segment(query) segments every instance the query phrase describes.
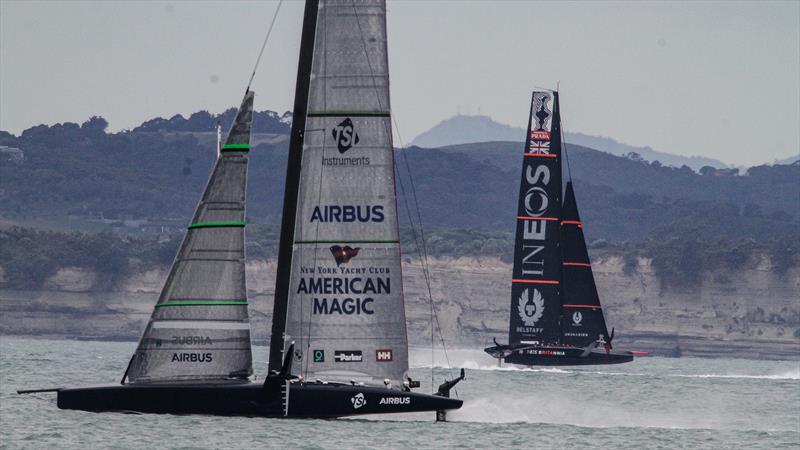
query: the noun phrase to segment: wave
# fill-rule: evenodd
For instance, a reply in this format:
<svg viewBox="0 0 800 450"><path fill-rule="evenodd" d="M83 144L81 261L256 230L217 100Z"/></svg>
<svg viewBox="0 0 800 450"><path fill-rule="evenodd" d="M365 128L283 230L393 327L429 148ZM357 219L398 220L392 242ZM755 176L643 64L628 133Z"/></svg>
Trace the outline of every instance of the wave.
<svg viewBox="0 0 800 450"><path fill-rule="evenodd" d="M688 378L729 378L752 379L788 380L800 380L800 370L788 371L772 374L762 374L758 375L746 374L678 374L666 375L668 376Z"/></svg>
<svg viewBox="0 0 800 450"><path fill-rule="evenodd" d="M448 421L461 422L507 424L521 423L532 424L564 425L591 428L643 428L705 430L719 430L790 431L800 433L791 426L787 428L770 422L756 420L721 403L704 402L702 409L674 408L656 404L622 403L617 399L588 399L576 393L557 389L552 389L532 394L495 394L465 400L463 408L449 412Z"/></svg>
<svg viewBox="0 0 800 450"><path fill-rule="evenodd" d="M528 372L554 373L557 374L576 374L610 376L641 377L670 377L685 378L752 379L779 380L800 380L800 370L792 370L769 374L752 374L730 373L718 374L714 373L694 374L626 372L595 371L576 369L566 369L551 367L488 366L478 364L478 363L468 361L458 367L463 367L468 370L491 371ZM436 366L433 368L445 370L449 368L441 366Z"/></svg>
<svg viewBox="0 0 800 450"><path fill-rule="evenodd" d="M449 350L447 355L438 350L432 356L429 349L414 348L410 353L410 367L417 369L451 370L457 368L477 371L522 372L574 375L620 377L683 378L710 379L796 380L800 380L800 366L761 368L761 374L755 366L751 372L744 366L736 368L730 367L719 367L712 371L700 373L694 359L668 359L656 357L647 357L647 363L619 366L622 370L603 370L602 366L542 367L528 367L505 364L501 366L497 364L497 360L481 351L472 349L459 349ZM669 367L665 370L658 368L667 362ZM714 360L727 365L724 360ZM623 369L633 369L628 371Z"/></svg>

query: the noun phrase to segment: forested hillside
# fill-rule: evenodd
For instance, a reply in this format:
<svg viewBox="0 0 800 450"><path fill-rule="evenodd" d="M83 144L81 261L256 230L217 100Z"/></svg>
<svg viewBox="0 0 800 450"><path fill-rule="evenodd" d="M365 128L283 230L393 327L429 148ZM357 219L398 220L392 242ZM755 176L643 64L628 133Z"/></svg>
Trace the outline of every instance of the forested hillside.
<svg viewBox="0 0 800 450"><path fill-rule="evenodd" d="M0 218L7 224L25 225L46 219L50 223L70 222L70 228L100 229L104 227L130 233L181 229L192 213L214 159L214 123L227 120L228 112L218 116L198 112L187 119L179 118L150 120L134 131L107 134L105 120L95 117L84 123L33 127L18 137L0 132L0 145L20 149L24 154L23 160L0 159ZM752 239L759 242L799 235L800 221L800 165L759 166L739 175L716 172L696 173L687 167L675 168L635 158L619 157L579 146L569 146L569 163L588 239L618 242L674 237L697 239ZM413 207L412 188L413 184L425 226L507 232L513 230L521 163L520 144L508 142L490 142L437 149L409 148L398 152L400 220L407 222L406 202ZM248 215L251 223L278 224L281 210L286 159L286 118L271 112L257 114L255 142L263 142L252 150L249 176Z"/></svg>

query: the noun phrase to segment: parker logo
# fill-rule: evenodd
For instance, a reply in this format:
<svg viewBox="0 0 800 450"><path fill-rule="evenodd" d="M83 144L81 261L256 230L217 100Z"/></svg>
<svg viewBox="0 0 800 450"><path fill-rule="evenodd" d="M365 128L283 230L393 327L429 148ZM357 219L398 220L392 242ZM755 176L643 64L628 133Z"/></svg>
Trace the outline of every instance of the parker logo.
<svg viewBox="0 0 800 450"><path fill-rule="evenodd" d="M380 349L376 350L376 361L381 362L391 362L393 359L393 353L391 349Z"/></svg>
<svg viewBox="0 0 800 450"><path fill-rule="evenodd" d="M324 350L313 350L313 362L316 363L323 363L325 360L324 354Z"/></svg>
<svg viewBox="0 0 800 450"><path fill-rule="evenodd" d="M582 313L578 311L577 311L573 313L572 318L573 324L576 326L580 326L582 321Z"/></svg>
<svg viewBox="0 0 800 450"><path fill-rule="evenodd" d="M343 154L359 142L359 135L355 132L352 120L347 118L336 126L332 131L332 135L337 145L339 152Z"/></svg>
<svg viewBox="0 0 800 450"><path fill-rule="evenodd" d="M358 393L350 399L354 409L358 409L366 405L366 399L363 393Z"/></svg>
<svg viewBox="0 0 800 450"><path fill-rule="evenodd" d="M336 350L338 351L334 351L334 362L363 362L363 356L362 351L358 350L354 350L342 351Z"/></svg>
<svg viewBox="0 0 800 450"><path fill-rule="evenodd" d="M335 245L330 247L330 250L336 262L337 266L348 263L351 259L358 255L360 249L359 247L353 248L349 246L343 246Z"/></svg>
<svg viewBox="0 0 800 450"><path fill-rule="evenodd" d="M533 327L542 316L544 311L544 301L540 292L534 288L531 293L526 287L521 294L518 301L518 312L520 317L526 326Z"/></svg>
<svg viewBox="0 0 800 450"><path fill-rule="evenodd" d="M379 404L384 405L404 405L411 404L411 397L382 397Z"/></svg>

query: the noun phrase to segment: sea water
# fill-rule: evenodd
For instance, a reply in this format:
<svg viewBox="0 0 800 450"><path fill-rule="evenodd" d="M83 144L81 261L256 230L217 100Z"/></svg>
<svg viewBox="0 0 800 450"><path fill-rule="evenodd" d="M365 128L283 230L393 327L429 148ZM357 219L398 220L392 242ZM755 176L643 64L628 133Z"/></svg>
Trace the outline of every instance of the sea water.
<svg viewBox="0 0 800 450"><path fill-rule="evenodd" d="M118 383L136 344L132 342L106 342L32 339L0 337L0 448L12 448L260 448L642 448L800 448L800 362L790 361L644 357L623 365L574 368L528 368L498 367L494 360L479 350L450 350L446 356L440 351L433 353L428 349L411 350L412 377L422 381L422 392L431 392L431 373L435 384L457 371L444 368L448 365L466 368L467 379L457 386L458 396L465 401L461 410L449 412L449 423L434 423L434 412L325 420L307 420L103 413L57 410L54 393L16 395L17 389ZM254 347L256 374L265 374L267 347Z"/></svg>

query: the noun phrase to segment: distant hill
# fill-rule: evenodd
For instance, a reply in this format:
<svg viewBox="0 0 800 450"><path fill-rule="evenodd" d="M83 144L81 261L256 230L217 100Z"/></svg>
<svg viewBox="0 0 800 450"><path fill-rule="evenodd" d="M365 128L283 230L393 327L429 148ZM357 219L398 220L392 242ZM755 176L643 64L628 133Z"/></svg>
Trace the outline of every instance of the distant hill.
<svg viewBox="0 0 800 450"><path fill-rule="evenodd" d="M782 159L777 160L773 163L775 164L779 164L784 165L792 164L797 162L800 161L800 154L797 154L797 155Z"/></svg>
<svg viewBox="0 0 800 450"><path fill-rule="evenodd" d="M433 148L469 143L495 141L523 142L526 130L496 122L487 116L477 116L457 115L441 122L429 130L422 133L413 140L411 144L422 147ZM729 168L729 165L715 159L698 156L685 157L656 151L649 147L636 147L618 142L610 138L592 136L579 133L567 133L566 138L568 143L590 148L621 156L632 152L637 153L649 161L658 161L663 165L678 167L685 165L697 170L704 166L711 166L717 168Z"/></svg>
<svg viewBox="0 0 800 450"><path fill-rule="evenodd" d="M212 131L174 131L174 127L185 127L187 119L178 118L162 121L154 131L151 126L118 133L105 133L106 121L96 116L80 125L72 123L32 127L18 137L0 131L0 145L19 150L0 159L0 222L25 225L44 222L69 228L93 226L136 232L183 228L191 215L215 157ZM764 240L799 232L800 165L759 166L748 169L745 177L708 172L704 177L687 167L675 168L617 156L574 145L568 157L589 241L601 238L617 242L674 236L712 239L723 238ZM411 181L405 171L406 161L411 169L424 225L452 229L478 229L508 232L513 229L521 166L520 144L512 142L487 142L432 149L412 147L397 152L401 184L398 188L401 209L410 198ZM279 139L266 140L253 147L249 172L248 217L253 222L277 224L280 220L287 151L286 135L278 133ZM262 116L276 127L283 123L277 114ZM399 211L402 222L407 219L406 210Z"/></svg>

